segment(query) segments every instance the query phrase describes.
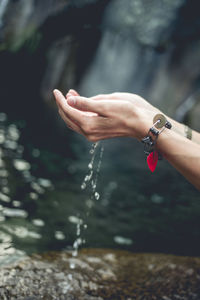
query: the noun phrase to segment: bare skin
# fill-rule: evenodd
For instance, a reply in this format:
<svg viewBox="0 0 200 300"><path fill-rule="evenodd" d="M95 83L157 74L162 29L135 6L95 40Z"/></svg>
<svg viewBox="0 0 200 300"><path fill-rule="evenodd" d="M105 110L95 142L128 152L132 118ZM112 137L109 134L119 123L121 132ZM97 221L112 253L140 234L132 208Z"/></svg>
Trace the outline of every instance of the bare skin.
<svg viewBox="0 0 200 300"><path fill-rule="evenodd" d="M85 136L90 141L94 142L105 139L124 136L136 138L140 141L147 133L152 124L153 117L158 113L163 113L149 103L140 96L128 93L118 93L99 95L89 98L82 97L74 90L69 90L65 98L60 91L54 90L55 99L58 106L59 112L62 118L69 128ZM187 139L184 135L184 125L168 117L167 118L172 124L172 130L165 129L157 140L157 148L170 163L189 181L200 191L200 133L193 131L192 140Z"/></svg>

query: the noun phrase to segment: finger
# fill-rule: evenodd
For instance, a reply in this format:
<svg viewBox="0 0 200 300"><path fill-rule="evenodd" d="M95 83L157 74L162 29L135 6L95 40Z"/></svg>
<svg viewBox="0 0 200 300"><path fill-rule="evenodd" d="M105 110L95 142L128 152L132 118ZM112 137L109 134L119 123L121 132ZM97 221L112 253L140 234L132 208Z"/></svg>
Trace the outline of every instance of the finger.
<svg viewBox="0 0 200 300"><path fill-rule="evenodd" d="M73 90L75 89L70 89L66 95L66 99L68 96L80 96L77 91Z"/></svg>
<svg viewBox="0 0 200 300"><path fill-rule="evenodd" d="M78 133L83 134L79 126L77 125L72 121L68 118L66 116L62 110L63 109L59 109L59 113L64 122L66 123L67 127L68 127Z"/></svg>
<svg viewBox="0 0 200 300"><path fill-rule="evenodd" d="M76 97L72 96L74 97L70 97L67 99L67 103L74 108L75 108L78 110L90 112L96 113L99 115L103 116L107 116L107 112L110 105L107 101L96 102L96 101L90 98L88 98L77 96Z"/></svg>
<svg viewBox="0 0 200 300"><path fill-rule="evenodd" d="M92 95L91 99L96 100L97 100L112 99L111 94L101 94L93 96Z"/></svg>
<svg viewBox="0 0 200 300"><path fill-rule="evenodd" d="M91 97L91 99L96 100L105 100L103 99L108 100L110 100L122 98L123 93L120 93L116 92L114 93L106 94L102 94L96 95Z"/></svg>
<svg viewBox="0 0 200 300"><path fill-rule="evenodd" d="M86 116L80 111L74 108L69 105L68 104L65 97L63 95L59 90L54 90L54 95L58 106L62 109L66 116L67 117L75 123L79 125L81 125L85 119Z"/></svg>

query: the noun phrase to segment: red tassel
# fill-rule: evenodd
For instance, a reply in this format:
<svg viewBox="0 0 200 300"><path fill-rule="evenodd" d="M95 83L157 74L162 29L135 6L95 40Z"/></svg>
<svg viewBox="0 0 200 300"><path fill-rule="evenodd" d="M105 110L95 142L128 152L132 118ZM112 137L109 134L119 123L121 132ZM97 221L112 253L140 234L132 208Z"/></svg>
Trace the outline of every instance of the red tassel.
<svg viewBox="0 0 200 300"><path fill-rule="evenodd" d="M156 151L154 151L150 153L147 158L147 162L148 166L152 173L153 172L154 172L156 168L158 160L158 152Z"/></svg>

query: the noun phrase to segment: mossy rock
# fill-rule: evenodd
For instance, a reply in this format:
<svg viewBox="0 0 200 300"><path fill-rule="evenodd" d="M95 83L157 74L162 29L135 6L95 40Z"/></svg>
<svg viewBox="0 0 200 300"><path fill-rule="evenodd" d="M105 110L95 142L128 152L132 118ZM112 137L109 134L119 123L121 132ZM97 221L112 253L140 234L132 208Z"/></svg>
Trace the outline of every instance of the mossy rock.
<svg viewBox="0 0 200 300"><path fill-rule="evenodd" d="M190 257L181 257L172 255L158 254L137 254L125 251L105 249L82 249L77 257L73 257L71 253L67 252L53 252L40 255L35 255L30 258L25 258L11 265L6 265L1 268L0 275L0 299L7 299L33 300L44 299L48 300L55 299L65 300L76 299L86 300L121 299L131 300L133 299L144 300L157 299L162 300L185 299L191 300L200 298L200 258Z"/></svg>

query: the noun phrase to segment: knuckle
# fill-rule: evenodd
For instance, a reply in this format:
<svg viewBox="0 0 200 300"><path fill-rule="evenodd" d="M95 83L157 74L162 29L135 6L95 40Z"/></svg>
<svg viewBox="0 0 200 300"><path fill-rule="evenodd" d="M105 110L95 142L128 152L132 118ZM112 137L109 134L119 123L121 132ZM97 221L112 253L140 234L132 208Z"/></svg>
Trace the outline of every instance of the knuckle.
<svg viewBox="0 0 200 300"><path fill-rule="evenodd" d="M117 98L118 99L122 97L122 94L118 92L113 92L111 95L112 100L113 99Z"/></svg>
<svg viewBox="0 0 200 300"><path fill-rule="evenodd" d="M109 112L109 108L108 105L102 104L104 105L100 105L101 112L102 110L106 116Z"/></svg>
<svg viewBox="0 0 200 300"><path fill-rule="evenodd" d="M114 92L110 95L114 96L118 96L120 94L118 92Z"/></svg>
<svg viewBox="0 0 200 300"><path fill-rule="evenodd" d="M89 107L89 101L85 99L83 100L82 98L78 98L78 101L77 101L75 106L79 109L84 111L88 111L89 109L88 105Z"/></svg>
<svg viewBox="0 0 200 300"><path fill-rule="evenodd" d="M110 105L109 105L106 103L98 103L98 107L99 111L103 113L103 115L107 116L108 115L109 115L111 111L110 110Z"/></svg>
<svg viewBox="0 0 200 300"><path fill-rule="evenodd" d="M91 123L92 122L88 122L84 124L83 127L83 131L87 134L91 134L93 131L93 127Z"/></svg>

